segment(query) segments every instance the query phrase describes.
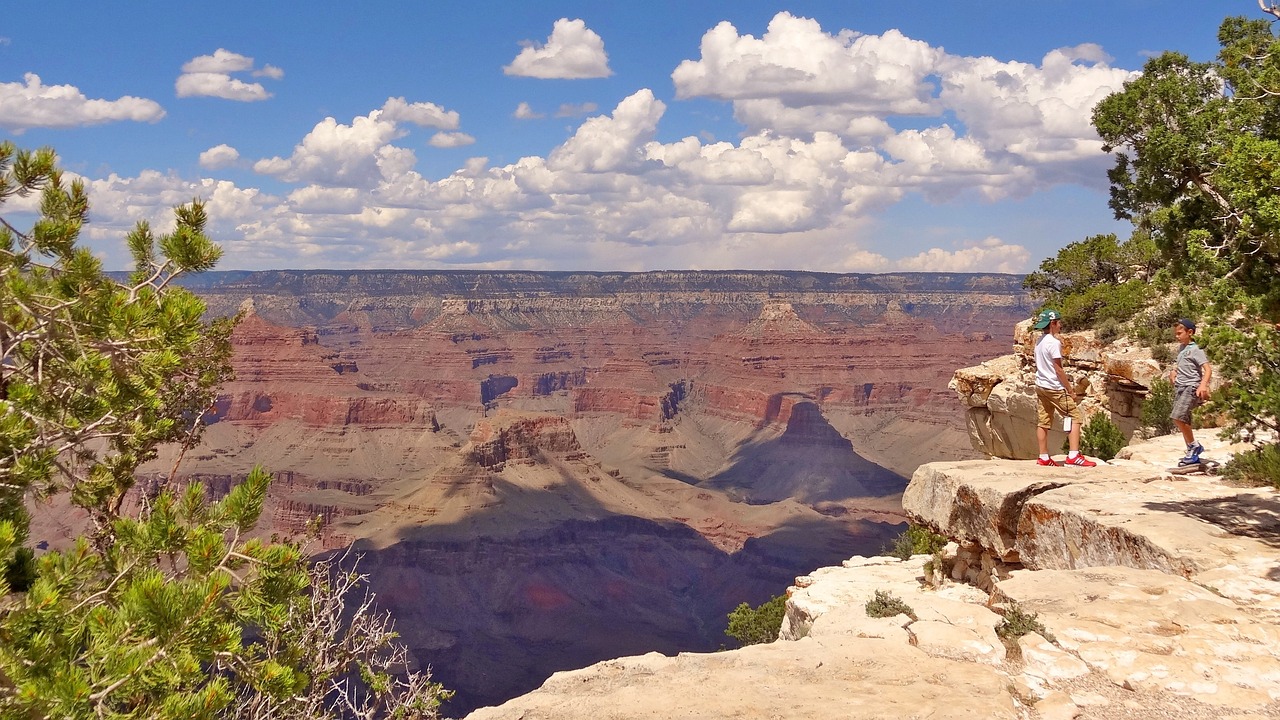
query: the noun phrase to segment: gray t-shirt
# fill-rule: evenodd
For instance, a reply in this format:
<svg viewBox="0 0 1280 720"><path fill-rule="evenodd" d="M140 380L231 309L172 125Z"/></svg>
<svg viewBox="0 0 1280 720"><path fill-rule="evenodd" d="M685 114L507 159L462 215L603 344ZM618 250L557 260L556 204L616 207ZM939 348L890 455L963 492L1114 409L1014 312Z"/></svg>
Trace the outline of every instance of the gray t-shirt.
<svg viewBox="0 0 1280 720"><path fill-rule="evenodd" d="M1197 387L1201 381L1203 375L1201 366L1208 362L1207 354L1193 341L1180 349L1176 361L1176 370L1175 387Z"/></svg>

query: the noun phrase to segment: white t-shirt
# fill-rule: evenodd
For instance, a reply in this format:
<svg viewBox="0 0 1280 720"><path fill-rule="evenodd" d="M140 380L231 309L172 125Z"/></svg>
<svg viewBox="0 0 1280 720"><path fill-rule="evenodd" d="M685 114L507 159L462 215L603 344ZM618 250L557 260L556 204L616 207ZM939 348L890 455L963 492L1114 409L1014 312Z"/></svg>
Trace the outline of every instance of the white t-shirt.
<svg viewBox="0 0 1280 720"><path fill-rule="evenodd" d="M1062 358L1061 347L1061 342L1051 334L1045 333L1037 343L1035 348L1036 372L1036 385L1049 390L1065 390L1058 378L1055 366L1054 359Z"/></svg>

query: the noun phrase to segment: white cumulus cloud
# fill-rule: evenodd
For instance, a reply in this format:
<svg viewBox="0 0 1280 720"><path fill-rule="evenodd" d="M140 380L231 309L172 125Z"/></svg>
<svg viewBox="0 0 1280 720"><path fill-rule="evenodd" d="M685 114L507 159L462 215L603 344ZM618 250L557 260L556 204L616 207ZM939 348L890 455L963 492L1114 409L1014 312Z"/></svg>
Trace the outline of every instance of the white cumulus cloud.
<svg viewBox="0 0 1280 720"><path fill-rule="evenodd" d="M398 148L393 148L389 142L404 135L395 122L383 118L381 110L375 110L365 116L354 118L350 125L339 123L332 117L325 118L306 135L288 158L276 157L257 161L253 167L254 171L290 182L306 182L335 187L371 187L384 176L378 160L391 157Z"/></svg>
<svg viewBox="0 0 1280 720"><path fill-rule="evenodd" d="M402 97L396 97L387 99L382 108L382 119L394 122L408 122L419 126L445 130L455 130L459 127L460 117L458 112L448 110L434 103L426 102L419 102L409 103Z"/></svg>
<svg viewBox="0 0 1280 720"><path fill-rule="evenodd" d="M834 35L824 32L816 21L781 12L772 19L764 36L740 35L733 25L724 21L702 36L700 60L684 60L672 74L679 98L711 97L723 100L776 99L789 107L836 104L868 111L899 114L923 114L934 110L933 85L927 79L943 52L892 29L879 36L842 31Z"/></svg>
<svg viewBox="0 0 1280 720"><path fill-rule="evenodd" d="M939 248L933 248L913 256L895 262L896 269L910 271L935 272L980 272L1019 273L1027 271L1031 256L1027 248L1018 244L1008 244L998 238L990 237L957 250L950 251Z"/></svg>
<svg viewBox="0 0 1280 720"><path fill-rule="evenodd" d="M240 157L239 152L234 148L225 144L221 144L202 152L199 156L199 163L201 167L212 170L221 169L235 165Z"/></svg>
<svg viewBox="0 0 1280 720"><path fill-rule="evenodd" d="M451 148L469 145L475 143L475 138L463 132L436 132L427 143L433 147L442 148Z"/></svg>
<svg viewBox="0 0 1280 720"><path fill-rule="evenodd" d="M272 96L262 84L233 78L230 74L247 72L254 77L265 77L278 80L283 77L283 69L269 65L255 69L254 59L219 47L213 54L195 57L182 66L182 73L175 82L175 89L178 97L212 97L245 102L266 100Z"/></svg>
<svg viewBox="0 0 1280 720"><path fill-rule="evenodd" d="M608 77L613 73L609 68L603 40L598 34L588 28L583 20L562 18L554 23L552 32L544 45L526 40L524 47L511 63L503 68L505 74L510 75L543 79L579 79Z"/></svg>
<svg viewBox="0 0 1280 720"><path fill-rule="evenodd" d="M513 113L513 117L517 119L526 120L539 119L545 117L545 115L534 111L528 102L523 101L518 104L516 109Z"/></svg>
<svg viewBox="0 0 1280 720"><path fill-rule="evenodd" d="M183 73L175 83L175 89L178 97L214 97L224 99L249 102L269 99L271 95L260 83L247 83L222 73Z"/></svg>
<svg viewBox="0 0 1280 720"><path fill-rule="evenodd" d="M1047 52L1040 65L978 57L955 56L891 29L880 35L824 30L816 21L781 12L772 19L762 37L742 33L725 21L703 34L699 58L683 61L671 75L679 98L709 97L733 103L734 117L746 127L748 135L768 133L804 138L819 132L832 132L852 143L870 146L901 162L893 174L895 183L925 186L933 199L946 199L969 187L990 198L1030 192L1063 182L1099 185L1108 161L1090 121L1091 107L1136 74L1109 66L1103 49L1091 43ZM897 132L891 123L900 116L916 116L912 132Z"/></svg>
<svg viewBox="0 0 1280 720"><path fill-rule="evenodd" d="M89 99L77 88L70 85L44 85L38 75L26 72L23 82L0 83L0 126L17 134L32 128L68 128L122 121L157 122L165 116L165 111L156 101L127 95L115 100Z"/></svg>
<svg viewBox="0 0 1280 720"><path fill-rule="evenodd" d="M318 186L371 189L391 179L411 172L417 160L413 150L391 144L408 134L405 124L438 129L428 142L432 147L451 148L475 143L474 137L456 130L460 123L459 113L429 102L408 102L402 97L393 97L367 115L354 118L350 124L341 123L329 116L313 127L288 157L277 156L258 160L252 165L255 171L288 182L314 184Z"/></svg>
<svg viewBox="0 0 1280 720"><path fill-rule="evenodd" d="M1108 66L1108 59L1098 46L1088 44L1048 52L1040 65L998 61L989 57L974 58L948 57L941 67L942 89L939 98L965 125L970 136L994 152L1007 153L1019 163L1038 166L1077 181L1083 175L1094 175L1097 158L1105 158L1100 141L1091 125L1091 108L1108 95L1121 89L1124 83L1137 75L1133 72Z"/></svg>
<svg viewBox="0 0 1280 720"><path fill-rule="evenodd" d="M665 104L655 98L651 90L643 89L624 99L616 108L612 116L599 116L587 119L571 138L551 153L548 162L549 167L591 172L599 172L615 170L641 160L640 147L656 133L658 121L665 111Z"/></svg>
<svg viewBox="0 0 1280 720"><path fill-rule="evenodd" d="M183 65L181 69L183 73L228 73L252 70L254 63L252 58L220 48L210 55L198 56Z"/></svg>

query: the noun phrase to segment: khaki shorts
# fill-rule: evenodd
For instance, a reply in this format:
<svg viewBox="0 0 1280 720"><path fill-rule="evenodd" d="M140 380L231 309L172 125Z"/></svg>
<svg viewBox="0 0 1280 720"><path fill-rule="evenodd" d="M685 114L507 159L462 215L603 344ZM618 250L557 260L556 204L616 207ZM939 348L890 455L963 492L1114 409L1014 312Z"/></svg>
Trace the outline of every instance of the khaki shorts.
<svg viewBox="0 0 1280 720"><path fill-rule="evenodd" d="M1051 428L1053 415L1055 413L1064 417L1071 417L1076 428L1080 426L1083 421L1082 414L1074 400L1066 390L1050 390L1036 386L1036 393L1038 401L1037 414L1038 428Z"/></svg>

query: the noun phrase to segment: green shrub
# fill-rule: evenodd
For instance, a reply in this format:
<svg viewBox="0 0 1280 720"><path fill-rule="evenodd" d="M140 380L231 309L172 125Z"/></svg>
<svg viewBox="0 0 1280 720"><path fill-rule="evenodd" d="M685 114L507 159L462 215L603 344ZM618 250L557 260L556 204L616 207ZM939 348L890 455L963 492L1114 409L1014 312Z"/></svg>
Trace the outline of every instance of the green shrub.
<svg viewBox="0 0 1280 720"><path fill-rule="evenodd" d="M725 634L736 639L742 646L772 642L777 639L785 612L786 594L773 598L753 609L745 602L738 605L728 616L728 624Z"/></svg>
<svg viewBox="0 0 1280 720"><path fill-rule="evenodd" d="M1143 402L1140 413L1140 421L1143 426L1155 428L1159 435L1167 435L1174 431L1175 427L1171 417L1174 395L1172 383L1163 377L1158 377L1153 381Z"/></svg>
<svg viewBox="0 0 1280 720"><path fill-rule="evenodd" d="M912 524L893 541L892 545L881 548L884 554L903 560L909 559L912 555L923 554L932 554L942 549L949 542L947 537L934 533L926 527Z"/></svg>
<svg viewBox="0 0 1280 720"><path fill-rule="evenodd" d="M1010 605L1005 611L1003 619L996 628L997 635L1006 641L1012 642L1029 633L1035 632L1051 642L1056 642L1056 638L1045 627L1038 619L1038 614L1025 612L1017 602Z"/></svg>
<svg viewBox="0 0 1280 720"><path fill-rule="evenodd" d="M1224 478L1242 484L1261 486L1270 485L1280 490L1280 446L1272 444L1236 455L1223 469L1222 474Z"/></svg>
<svg viewBox="0 0 1280 720"><path fill-rule="evenodd" d="M901 614L907 615L913 620L918 619L913 609L903 601L887 591L877 590L873 599L864 604L866 613L869 617L880 618L894 617Z"/></svg>
<svg viewBox="0 0 1280 720"><path fill-rule="evenodd" d="M1097 413L1092 416L1082 429L1080 443L1081 449L1085 454L1094 456L1104 460L1110 460L1114 458L1121 448L1127 445L1127 441L1118 427L1104 413Z"/></svg>
<svg viewBox="0 0 1280 720"><path fill-rule="evenodd" d="M1136 314L1131 325L1131 336L1140 341L1145 347L1170 346L1174 341L1173 326L1180 317L1198 317L1202 312L1195 301L1183 294L1183 290L1177 287L1161 283L1161 287L1153 294L1164 299L1155 303L1144 312Z"/></svg>
<svg viewBox="0 0 1280 720"><path fill-rule="evenodd" d="M1110 344L1120 336L1122 328L1120 320L1109 318L1102 321L1096 326L1095 331L1096 336L1099 342L1105 345Z"/></svg>
<svg viewBox="0 0 1280 720"><path fill-rule="evenodd" d="M1153 359L1162 364L1168 364L1174 360L1175 355L1167 343L1159 343L1151 346L1151 352Z"/></svg>

